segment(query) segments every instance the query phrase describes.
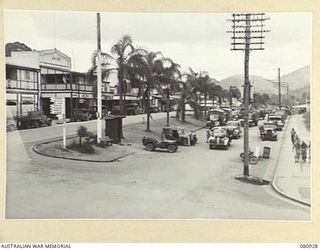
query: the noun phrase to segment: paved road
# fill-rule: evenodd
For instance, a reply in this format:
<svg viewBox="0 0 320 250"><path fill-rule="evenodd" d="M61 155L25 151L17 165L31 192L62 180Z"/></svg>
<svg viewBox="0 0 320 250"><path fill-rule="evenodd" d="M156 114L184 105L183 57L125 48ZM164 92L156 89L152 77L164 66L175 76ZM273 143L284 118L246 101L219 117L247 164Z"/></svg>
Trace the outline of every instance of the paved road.
<svg viewBox="0 0 320 250"><path fill-rule="evenodd" d="M8 133L7 162L6 218L95 218L114 219L119 218L184 219L226 219L289 220L310 220L310 209L285 201L273 192L270 186L257 186L236 181L234 177L242 173L242 163L239 159L239 155L242 150L242 139L234 140L230 150L210 150L205 142L205 130L198 130L200 141L195 147L179 147L179 151L175 154L145 151L140 144L141 139L139 132L145 129L145 124L136 124L125 127L126 140L134 140L139 138L139 143L132 145L138 148L135 154L113 163L89 163L48 158L34 153L29 149L35 141L57 137L60 132L56 127ZM263 177L271 160L261 160L258 165L251 167L251 173ZM251 145L259 144L258 128L254 126L251 130ZM155 128L165 125L165 119L153 119L151 126ZM275 156L280 142L264 142L264 145L271 146Z"/></svg>

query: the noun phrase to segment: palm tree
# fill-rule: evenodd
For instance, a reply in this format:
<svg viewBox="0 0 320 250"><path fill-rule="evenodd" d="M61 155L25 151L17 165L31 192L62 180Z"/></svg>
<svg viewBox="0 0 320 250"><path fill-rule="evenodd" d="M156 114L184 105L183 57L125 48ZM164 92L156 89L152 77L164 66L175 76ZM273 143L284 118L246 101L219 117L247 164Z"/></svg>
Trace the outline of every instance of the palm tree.
<svg viewBox="0 0 320 250"><path fill-rule="evenodd" d="M125 82L124 81L127 74L128 62L130 58L135 51L132 40L131 36L127 35L124 35L116 44L112 46L111 51L111 53L116 55L117 56L116 60L118 67L118 82L120 101L120 114L124 114L125 110L124 103L125 99L124 92L124 86Z"/></svg>

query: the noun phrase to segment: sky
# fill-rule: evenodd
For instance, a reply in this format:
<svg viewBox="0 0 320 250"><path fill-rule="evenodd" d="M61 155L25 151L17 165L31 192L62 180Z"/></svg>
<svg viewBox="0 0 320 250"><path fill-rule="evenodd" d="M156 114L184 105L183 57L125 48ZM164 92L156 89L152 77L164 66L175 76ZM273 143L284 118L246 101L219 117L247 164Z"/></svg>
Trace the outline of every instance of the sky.
<svg viewBox="0 0 320 250"><path fill-rule="evenodd" d="M164 56L170 58L181 66L182 72L187 72L190 66L195 72L204 71L209 73L210 77L221 80L235 74L244 74L244 51L231 51L231 35L226 31L231 30L231 22L227 21L233 13L136 13L114 12L101 12L101 37L102 51L108 53L113 45L118 42L123 35L128 34L132 37L134 45L155 52L161 51ZM72 58L72 67L73 71L85 72L89 69L91 56L97 45L96 12L61 12L6 10L4 14L4 25L5 43L19 41L36 50L56 48ZM297 69L311 64L312 48L312 12L275 12L266 14L270 19L265 22L265 29L270 30L266 35L264 51L251 51L250 56L250 75L258 75L270 79L277 79L277 69L280 68L283 75L291 72Z"/></svg>

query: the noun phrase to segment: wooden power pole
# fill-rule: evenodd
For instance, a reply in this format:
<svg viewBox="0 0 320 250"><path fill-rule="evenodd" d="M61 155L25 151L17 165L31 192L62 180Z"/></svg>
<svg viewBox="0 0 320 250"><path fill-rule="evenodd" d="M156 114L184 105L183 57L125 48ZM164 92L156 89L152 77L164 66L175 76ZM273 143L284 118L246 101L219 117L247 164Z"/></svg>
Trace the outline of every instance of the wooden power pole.
<svg viewBox="0 0 320 250"><path fill-rule="evenodd" d="M278 68L278 87L279 101L279 110L281 110L281 81L280 72L280 68Z"/></svg>
<svg viewBox="0 0 320 250"><path fill-rule="evenodd" d="M265 13L248 13L244 14L232 14L233 19L228 20L232 22L232 31L227 31L232 34L232 40L231 44L232 46L231 50L240 50L245 52L244 65L244 103L245 107L244 120L244 163L243 176L249 176L249 116L250 94L250 89L251 87L249 77L249 60L250 52L254 50L264 50L263 46L264 44L263 39L265 38L264 33L269 31L264 29L264 21L270 19L265 17Z"/></svg>

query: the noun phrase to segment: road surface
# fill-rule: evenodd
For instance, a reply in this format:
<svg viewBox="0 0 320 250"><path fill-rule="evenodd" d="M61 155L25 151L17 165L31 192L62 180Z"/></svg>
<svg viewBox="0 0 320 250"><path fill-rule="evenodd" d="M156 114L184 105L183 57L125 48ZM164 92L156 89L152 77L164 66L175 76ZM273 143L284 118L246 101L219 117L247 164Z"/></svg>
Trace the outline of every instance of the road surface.
<svg viewBox="0 0 320 250"><path fill-rule="evenodd" d="M128 140L132 141L137 150L135 154L113 163L91 163L51 158L36 154L30 148L37 142L59 137L62 130L61 126L35 129L7 133L7 172L6 195L6 218L23 219L155 219L215 219L272 220L296 220L303 221L310 220L310 209L285 200L275 193L270 186L258 186L237 181L234 177L243 173L243 165L238 155L242 152L243 139L233 140L232 145L229 150L209 150L209 146L205 141L205 129L197 131L200 143L193 147L180 147L177 153L172 154L164 152L147 152L142 147L138 131L142 131L145 127L140 116L125 124L124 132ZM261 144L257 127L252 127L250 131L250 142L253 147L258 144L271 146L273 152L271 156L275 158L281 142L265 142ZM257 165L250 168L250 173L259 176L265 176L266 169L271 160L263 159ZM158 119L151 120L151 128L159 128L165 124L165 119ZM68 124L68 134L77 127L78 124ZM95 128L95 123L91 121L85 123L88 128Z"/></svg>

